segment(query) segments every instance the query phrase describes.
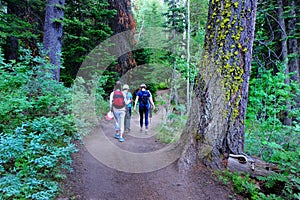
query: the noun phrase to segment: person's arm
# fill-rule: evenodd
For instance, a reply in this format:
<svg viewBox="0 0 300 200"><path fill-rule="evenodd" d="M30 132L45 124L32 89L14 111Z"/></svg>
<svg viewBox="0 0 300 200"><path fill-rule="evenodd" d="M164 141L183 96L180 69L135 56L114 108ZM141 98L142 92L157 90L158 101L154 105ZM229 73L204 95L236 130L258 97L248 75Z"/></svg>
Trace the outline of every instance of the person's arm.
<svg viewBox="0 0 300 200"><path fill-rule="evenodd" d="M109 100L110 105L110 109L112 112L112 109L113 105L112 107L113 99L113 91L110 95L110 102Z"/></svg>
<svg viewBox="0 0 300 200"><path fill-rule="evenodd" d="M124 97L124 101L126 105L126 106L131 102L127 99L127 95L126 92L122 91L124 92L122 92Z"/></svg>
<svg viewBox="0 0 300 200"><path fill-rule="evenodd" d="M134 108L134 111L136 111L136 108L139 97L137 94L136 97Z"/></svg>
<svg viewBox="0 0 300 200"><path fill-rule="evenodd" d="M149 99L150 101L150 103L153 109L155 109L154 101L153 100L151 92L148 90L150 95Z"/></svg>
<svg viewBox="0 0 300 200"><path fill-rule="evenodd" d="M150 101L151 106L152 104L153 109L155 109L155 107L152 96L151 94L149 99Z"/></svg>

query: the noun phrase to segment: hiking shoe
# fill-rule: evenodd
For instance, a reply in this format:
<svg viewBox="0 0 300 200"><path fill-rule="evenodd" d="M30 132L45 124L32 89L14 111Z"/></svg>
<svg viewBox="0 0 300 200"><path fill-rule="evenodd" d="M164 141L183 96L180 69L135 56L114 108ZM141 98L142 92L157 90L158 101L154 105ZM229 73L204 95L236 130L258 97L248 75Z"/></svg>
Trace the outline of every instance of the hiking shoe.
<svg viewBox="0 0 300 200"><path fill-rule="evenodd" d="M114 138L119 139L120 137L120 135L119 134L115 134Z"/></svg>
<svg viewBox="0 0 300 200"><path fill-rule="evenodd" d="M126 129L127 130L123 131L127 133L130 132L130 129Z"/></svg>
<svg viewBox="0 0 300 200"><path fill-rule="evenodd" d="M119 138L119 142L124 142L124 138Z"/></svg>
<svg viewBox="0 0 300 200"><path fill-rule="evenodd" d="M146 127L145 132L147 135L148 131L148 127Z"/></svg>
<svg viewBox="0 0 300 200"><path fill-rule="evenodd" d="M140 132L144 131L143 130L142 126L140 129Z"/></svg>

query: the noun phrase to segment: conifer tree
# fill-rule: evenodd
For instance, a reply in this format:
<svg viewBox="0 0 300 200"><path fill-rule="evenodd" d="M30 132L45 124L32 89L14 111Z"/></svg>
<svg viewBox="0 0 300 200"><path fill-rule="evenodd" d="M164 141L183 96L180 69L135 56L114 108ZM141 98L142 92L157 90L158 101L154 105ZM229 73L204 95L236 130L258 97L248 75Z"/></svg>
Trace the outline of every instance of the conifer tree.
<svg viewBox="0 0 300 200"><path fill-rule="evenodd" d="M1 33L0 36L0 43L4 51L5 56L6 60L11 60L19 58L18 51L19 47L29 48L35 55L39 54L38 51L37 43L41 43L43 33L43 29L45 10L45 2L38 0L25 1L17 0L3 0L0 4L0 29Z"/></svg>
<svg viewBox="0 0 300 200"><path fill-rule="evenodd" d="M265 1L259 1L258 6L259 7L257 16L256 31L256 39L254 43L254 60L252 74L252 78L258 78L264 75L260 73L264 71L273 70L274 74L278 72L283 64L285 68L285 74L287 77L285 80L285 84L290 85L298 82L298 88L299 86L299 32L300 28L297 15L299 15L299 6L293 0L289 1L273 0L269 0ZM293 110L300 107L299 96L297 96L294 100L297 104L292 106L290 102L286 102L287 107L286 111L277 116L286 125L292 125L294 116L292 117ZM288 77L290 73L294 74L289 78ZM262 109L261 107L256 109Z"/></svg>
<svg viewBox="0 0 300 200"><path fill-rule="evenodd" d="M66 4L64 24L63 49L64 69L62 69L62 78L67 86L68 85L72 84L73 80L76 76L79 69L83 61L88 54L102 42L106 39L110 37L113 33L108 23L109 19L116 13L115 10L110 10L109 7L108 1L104 0L81 0L79 1L71 1Z"/></svg>
<svg viewBox="0 0 300 200"><path fill-rule="evenodd" d="M226 160L230 154L238 154L243 153L244 143L244 133L245 129L244 124L248 95L248 85L252 55L252 48L254 37L254 28L256 16L256 1L248 0L235 2L223 0L218 1L210 1L209 8L209 15L206 28L204 47L196 86L195 86L191 109L187 123L182 135L180 142L183 146L184 150L178 164L182 170L186 170L199 161L212 168L222 168L226 167Z"/></svg>
<svg viewBox="0 0 300 200"><path fill-rule="evenodd" d="M115 50L118 54L122 52L129 52L120 56L117 60L118 64L114 67L113 71L118 72L120 76L125 74L128 71L136 66L136 62L133 56L133 53L127 51L132 49L132 46L135 42L133 37L135 33L136 29L136 22L133 15L131 8L131 0L109 0L110 8L117 11L115 16L109 20L110 27L113 29L114 34L123 33L120 37L121 37L118 44L115 44Z"/></svg>
<svg viewBox="0 0 300 200"><path fill-rule="evenodd" d="M63 27L62 25L64 16L64 12L65 0L47 0L46 11L44 27L44 34L43 45L44 49L48 56L50 63L57 67L53 71L54 75L54 79L59 82L60 76L61 59L62 45L62 39Z"/></svg>

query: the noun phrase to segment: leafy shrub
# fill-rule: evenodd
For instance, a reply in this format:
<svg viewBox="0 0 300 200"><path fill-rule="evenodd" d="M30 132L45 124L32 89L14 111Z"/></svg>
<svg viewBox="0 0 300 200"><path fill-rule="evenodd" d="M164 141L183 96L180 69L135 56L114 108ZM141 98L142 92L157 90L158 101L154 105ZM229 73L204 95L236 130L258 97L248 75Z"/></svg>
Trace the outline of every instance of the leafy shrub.
<svg viewBox="0 0 300 200"><path fill-rule="evenodd" d="M227 170L223 171L218 171L217 174L220 181L224 183L222 184L228 185L229 181L231 183L234 190L239 194L244 196L245 197L249 197L252 199L258 199L259 194L259 190L257 186L255 185L255 181L250 178L249 175L250 174L239 174L236 172L234 173Z"/></svg>
<svg viewBox="0 0 300 200"><path fill-rule="evenodd" d="M164 82L160 82L158 85L158 90L161 90L168 89L168 87L166 83Z"/></svg>
<svg viewBox="0 0 300 200"><path fill-rule="evenodd" d="M260 177L259 179L262 183L259 195L259 199L299 199L300 193L300 184L299 180L300 174L300 149L299 145L300 137L300 127L297 123L290 126L283 125L282 114L288 111L289 117L295 120L300 116L299 108L295 104L296 97L299 96L299 87L296 83L286 84L285 80L290 75L285 75L283 67L279 67L279 71L275 74L270 70L264 70L260 69L260 77L251 80L250 85L250 90L249 101L247 110L245 150L248 154L259 156L265 161L274 163L279 167L280 173L271 175L267 177Z"/></svg>
<svg viewBox="0 0 300 200"><path fill-rule="evenodd" d="M14 61L8 64L4 62L3 55L0 55L0 85L2 92L0 98L2 103L0 109L0 199L54 199L59 190L58 182L65 176L61 172L62 169L70 169L71 158L70 155L75 151L75 147L71 142L73 135L76 131L71 113L71 91L53 79L52 71L54 68L47 60L40 57L33 57L28 50L21 50L21 56L18 62Z"/></svg>
<svg viewBox="0 0 300 200"><path fill-rule="evenodd" d="M172 143L178 141L183 130L185 126L187 120L187 116L185 106L181 105L179 105L176 110L182 114L177 114L173 112L169 114L166 116L166 120L157 127L157 130L158 134L156 134L157 140L158 138L161 142L168 143Z"/></svg>
<svg viewBox="0 0 300 200"><path fill-rule="evenodd" d="M109 76L106 75L94 77L87 81L81 77L77 77L72 87L73 91L72 112L73 113L77 129L81 133L76 136L80 137L86 135L93 129L98 125L100 120L103 120L106 114L109 110L109 100L105 98L106 94L103 86L106 85Z"/></svg>
<svg viewBox="0 0 300 200"><path fill-rule="evenodd" d="M106 85L109 78L109 76L102 76L98 78L98 82L95 97L96 95L96 112L100 119L105 116L105 115L109 110L109 100L104 98L106 97L104 96L108 96L111 94L106 94L105 90L103 89L105 85Z"/></svg>

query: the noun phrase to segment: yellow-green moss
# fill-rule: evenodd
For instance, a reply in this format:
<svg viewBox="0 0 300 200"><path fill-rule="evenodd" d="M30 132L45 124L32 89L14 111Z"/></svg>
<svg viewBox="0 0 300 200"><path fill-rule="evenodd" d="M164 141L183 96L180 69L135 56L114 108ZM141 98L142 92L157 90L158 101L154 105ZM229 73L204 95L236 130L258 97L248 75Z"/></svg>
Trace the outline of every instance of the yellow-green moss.
<svg viewBox="0 0 300 200"><path fill-rule="evenodd" d="M231 7L231 5L230 1L226 1L225 8L226 9L230 7Z"/></svg>
<svg viewBox="0 0 300 200"><path fill-rule="evenodd" d="M237 2L235 2L234 5L235 8L238 8L239 3Z"/></svg>
<svg viewBox="0 0 300 200"><path fill-rule="evenodd" d="M199 134L196 132L195 134L196 142L199 142L201 138Z"/></svg>
<svg viewBox="0 0 300 200"><path fill-rule="evenodd" d="M222 8L220 0L212 0L212 4L214 4L214 7L212 17L215 20L214 23L209 25L208 27L212 32L209 38L211 39L215 39L219 46L215 55L207 55L206 59L210 59L207 65L211 65L212 59L213 57L213 64L216 66L222 66L217 69L217 71L223 78L222 83L224 87L225 94L225 98L229 105L232 110L232 118L236 118L239 113L238 107L241 97L239 93L243 79L244 70L241 68L240 63L241 63L239 53L247 51L247 48L242 47L240 43L241 31L242 33L243 29L240 25L240 19L238 15L231 16L234 9L240 6L238 1L234 2L227 0L225 2L223 9L219 11L217 8ZM228 39L234 43L230 44L230 49L226 51L223 47L227 44ZM212 74L206 74L207 78L208 79L214 75ZM229 115L230 108L225 115ZM219 27L216 29L211 27L215 26ZM210 72L205 71L205 74Z"/></svg>

